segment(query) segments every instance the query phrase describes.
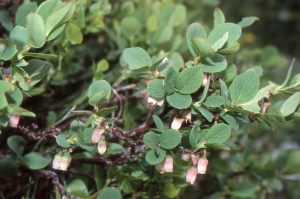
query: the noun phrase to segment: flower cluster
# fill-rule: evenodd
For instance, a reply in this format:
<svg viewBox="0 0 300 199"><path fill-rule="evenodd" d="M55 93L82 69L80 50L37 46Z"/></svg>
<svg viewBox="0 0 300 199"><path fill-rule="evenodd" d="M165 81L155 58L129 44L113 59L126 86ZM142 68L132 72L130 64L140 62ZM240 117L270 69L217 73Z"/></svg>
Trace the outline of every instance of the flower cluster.
<svg viewBox="0 0 300 199"><path fill-rule="evenodd" d="M190 184L194 184L195 180L196 180L197 174L205 174L207 169L208 161L206 157L206 154L204 150L204 154L203 156L199 158L199 156L195 155L192 154L191 157L193 165L193 167L189 168L186 175L186 182L189 182ZM184 159L186 160L186 158L184 155ZM187 154L182 154L185 155Z"/></svg>
<svg viewBox="0 0 300 199"><path fill-rule="evenodd" d="M105 153L106 149L106 142L104 136L102 136L105 131L104 129L94 129L93 132L92 136L91 140L92 138L92 143L94 144L98 143L98 151L102 156Z"/></svg>

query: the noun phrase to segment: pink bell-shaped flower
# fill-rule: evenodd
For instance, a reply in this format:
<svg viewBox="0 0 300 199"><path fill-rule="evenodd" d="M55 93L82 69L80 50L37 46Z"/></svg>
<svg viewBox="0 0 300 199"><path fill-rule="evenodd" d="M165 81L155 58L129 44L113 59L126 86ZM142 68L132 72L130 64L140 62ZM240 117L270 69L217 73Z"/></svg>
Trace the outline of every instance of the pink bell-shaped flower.
<svg viewBox="0 0 300 199"><path fill-rule="evenodd" d="M103 129L94 129L93 132L92 136L91 140L92 138L92 143L94 144L98 143L101 137L105 130Z"/></svg>
<svg viewBox="0 0 300 199"><path fill-rule="evenodd" d="M164 162L164 164L163 171L166 172L173 172L173 158L171 156L167 156Z"/></svg>
<svg viewBox="0 0 300 199"><path fill-rule="evenodd" d="M171 123L171 128L177 130L179 130L181 128L182 122L183 124L184 119L176 117L173 119L172 125Z"/></svg>
<svg viewBox="0 0 300 199"><path fill-rule="evenodd" d="M206 172L207 167L208 163L208 159L207 161L206 157L202 158L201 157L198 161L197 169L199 174L205 174Z"/></svg>
<svg viewBox="0 0 300 199"><path fill-rule="evenodd" d="M9 123L12 128L17 128L19 122L20 116L21 115L14 115L10 114L9 117Z"/></svg>
<svg viewBox="0 0 300 199"><path fill-rule="evenodd" d="M192 167L188 169L186 176L186 182L189 182L190 184L194 184L195 181L197 176L197 169L193 167Z"/></svg>
<svg viewBox="0 0 300 199"><path fill-rule="evenodd" d="M104 140L102 140L98 142L98 151L102 156L106 151L106 141Z"/></svg>

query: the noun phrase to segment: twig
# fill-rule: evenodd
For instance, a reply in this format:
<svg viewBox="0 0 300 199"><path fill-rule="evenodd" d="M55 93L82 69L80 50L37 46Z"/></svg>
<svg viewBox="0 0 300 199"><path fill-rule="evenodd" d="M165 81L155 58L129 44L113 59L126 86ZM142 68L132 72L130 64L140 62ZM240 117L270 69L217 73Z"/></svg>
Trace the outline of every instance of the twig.
<svg viewBox="0 0 300 199"><path fill-rule="evenodd" d="M118 93L115 89L112 89L114 94L115 94L118 99L120 105L119 110L117 117L118 120L120 117L121 117L123 108L123 103L122 99Z"/></svg>
<svg viewBox="0 0 300 199"><path fill-rule="evenodd" d="M66 190L60 182L59 182L57 174L55 172L48 170L40 170L38 171L37 172L37 173L47 178L47 179L51 179L52 180L52 184L56 186L59 190L62 196L64 196L66 192ZM77 197L69 193L67 194L69 195L71 199L82 199L79 197Z"/></svg>

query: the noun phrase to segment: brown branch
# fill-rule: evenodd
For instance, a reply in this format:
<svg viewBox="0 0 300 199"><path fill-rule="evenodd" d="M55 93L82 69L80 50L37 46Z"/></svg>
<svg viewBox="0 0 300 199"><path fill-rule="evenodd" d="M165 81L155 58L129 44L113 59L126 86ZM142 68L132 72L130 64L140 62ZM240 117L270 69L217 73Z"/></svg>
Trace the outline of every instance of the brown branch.
<svg viewBox="0 0 300 199"><path fill-rule="evenodd" d="M37 171L38 174L42 176L48 178L46 179L51 179L53 185L55 185L59 190L62 196L64 196L65 195L67 191L66 190L60 182L59 182L57 174L55 172L48 170L41 170ZM77 197L68 193L68 195L69 195L71 199L82 199L79 197Z"/></svg>

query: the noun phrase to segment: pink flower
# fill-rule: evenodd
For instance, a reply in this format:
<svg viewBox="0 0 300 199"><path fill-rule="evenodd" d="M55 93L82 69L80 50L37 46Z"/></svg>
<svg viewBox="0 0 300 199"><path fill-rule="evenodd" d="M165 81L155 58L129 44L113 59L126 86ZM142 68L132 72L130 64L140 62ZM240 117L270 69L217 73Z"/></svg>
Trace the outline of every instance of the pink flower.
<svg viewBox="0 0 300 199"><path fill-rule="evenodd" d="M165 165L165 159L159 163L155 165L156 170L161 173L163 173L164 163Z"/></svg>
<svg viewBox="0 0 300 199"><path fill-rule="evenodd" d="M173 158L170 156L166 157L166 158L164 162L164 164L163 171L166 172L173 172Z"/></svg>
<svg viewBox="0 0 300 199"><path fill-rule="evenodd" d="M172 125L171 123L171 128L177 130L179 130L180 129L182 124L184 120L185 119L175 117L173 120Z"/></svg>
<svg viewBox="0 0 300 199"><path fill-rule="evenodd" d="M56 154L53 160L52 167L55 169L63 170L67 170L68 166L69 166L71 161L71 157L69 153L70 152L67 152L63 154L61 153L63 152L58 152L60 153Z"/></svg>
<svg viewBox="0 0 300 199"><path fill-rule="evenodd" d="M94 144L98 143L101 137L105 130L104 129L98 130L100 129L95 129L93 130L92 139L91 137L92 141L93 145Z"/></svg>
<svg viewBox="0 0 300 199"><path fill-rule="evenodd" d="M190 158L191 154L182 154L181 157L182 160L187 162Z"/></svg>
<svg viewBox="0 0 300 199"><path fill-rule="evenodd" d="M194 184L195 181L197 176L197 169L193 167L192 167L188 169L186 176L186 182L189 182L190 184Z"/></svg>
<svg viewBox="0 0 300 199"><path fill-rule="evenodd" d="M9 117L9 122L11 127L13 128L17 128L19 122L20 116L21 115L11 115L11 114L7 117Z"/></svg>
<svg viewBox="0 0 300 199"><path fill-rule="evenodd" d="M207 83L208 79L208 75L205 73L203 78L202 85L203 86L205 86Z"/></svg>
<svg viewBox="0 0 300 199"><path fill-rule="evenodd" d="M194 166L196 166L198 162L199 156L197 156L193 154L191 154L192 161Z"/></svg>
<svg viewBox="0 0 300 199"><path fill-rule="evenodd" d="M198 164L197 169L199 174L205 174L206 172L207 167L208 163L208 160L206 158L202 158L198 160Z"/></svg>
<svg viewBox="0 0 300 199"><path fill-rule="evenodd" d="M101 155L103 155L105 153L106 149L106 141L99 141L98 144L98 150Z"/></svg>

